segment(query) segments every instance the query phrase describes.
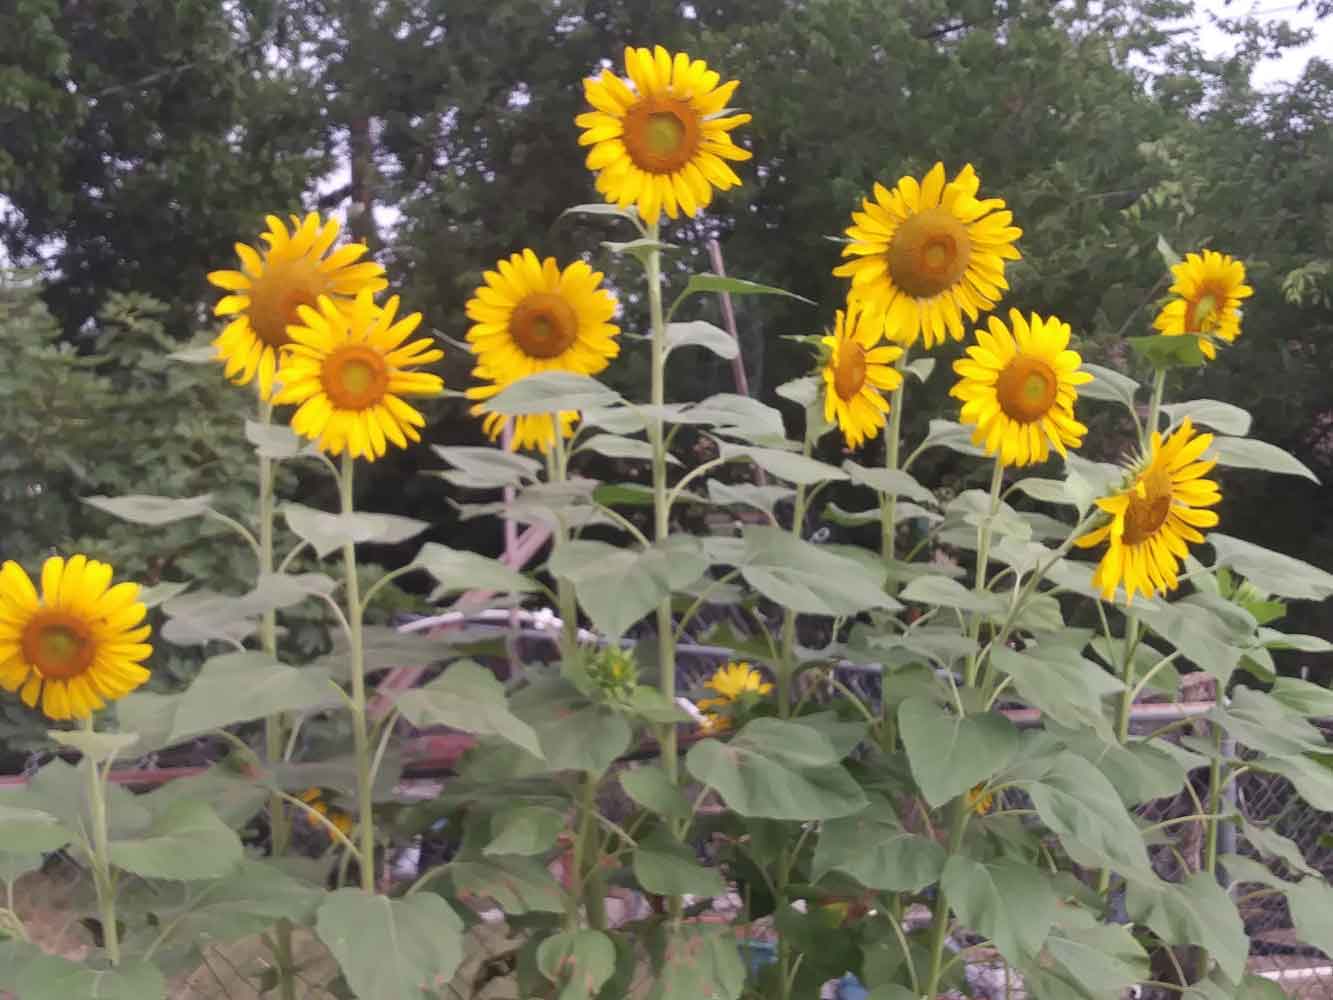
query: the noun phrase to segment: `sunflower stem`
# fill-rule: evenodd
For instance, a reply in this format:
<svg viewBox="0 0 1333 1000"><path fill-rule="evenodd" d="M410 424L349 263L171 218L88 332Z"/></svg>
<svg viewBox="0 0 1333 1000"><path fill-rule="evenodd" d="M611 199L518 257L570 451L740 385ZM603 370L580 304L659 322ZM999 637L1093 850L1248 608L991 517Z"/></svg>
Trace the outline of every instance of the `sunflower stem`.
<svg viewBox="0 0 1333 1000"><path fill-rule="evenodd" d="M561 640L563 656L573 657L577 646L578 626L576 593L570 581L562 577L556 577L557 597L562 625ZM564 482L567 478L567 461L559 416L556 412L551 417L555 431L555 439L552 449L546 454L548 482ZM553 546L557 550L566 543L568 535L564 522L560 521L553 535Z"/></svg>
<svg viewBox="0 0 1333 1000"><path fill-rule="evenodd" d="M978 541L974 589L979 598L984 594L986 587L986 574L993 531L993 523L999 508L1004 466L997 456L994 464L990 492L988 514L978 527ZM973 618L970 628L970 637L973 641L974 650L969 656L965 677L965 685L969 687L975 686L981 665L981 658L975 646L980 634L983 614L978 611Z"/></svg>
<svg viewBox="0 0 1333 1000"><path fill-rule="evenodd" d="M353 732L357 772L358 820L361 886L368 893L375 893L375 834L372 804L371 752L369 745L362 623L363 616L354 543L349 541L343 544L344 584L349 630L349 649L351 665ZM340 511L345 515L354 514L354 483L355 461L349 452L345 452L342 459L340 479Z"/></svg>
<svg viewBox="0 0 1333 1000"><path fill-rule="evenodd" d="M1144 424L1142 446L1144 453L1148 453L1150 448L1153 434L1157 432L1165 385L1166 369L1157 369L1149 404L1148 417Z"/></svg>
<svg viewBox="0 0 1333 1000"><path fill-rule="evenodd" d="M902 405L906 381L904 373L910 351L906 347L895 363L895 368L903 377L890 396L890 413L886 436L885 469L892 471L898 468L900 456ZM881 546L882 556L887 565L894 559L896 540L896 493L891 492L886 496L881 513ZM891 577L887 585L891 595L897 590L896 580Z"/></svg>
<svg viewBox="0 0 1333 1000"><path fill-rule="evenodd" d="M85 752L82 763L84 769L91 823L92 849L92 866L103 938L103 946L112 965L118 965L120 960L119 936L115 900L115 887L111 872L109 857L107 813L104 778L91 753ZM90 714L83 721L85 732L94 733L94 720Z"/></svg>
<svg viewBox="0 0 1333 1000"><path fill-rule="evenodd" d="M783 618L780 659L777 668L777 693L779 718L790 718L792 707L792 682L797 668L794 655L796 633L796 613L792 608L785 608ZM802 536L802 528L805 516L807 499L805 486L798 483L795 494L791 532L798 541ZM807 431L803 447L803 455L809 456L812 449L812 439Z"/></svg>
<svg viewBox="0 0 1333 1000"><path fill-rule="evenodd" d="M925 986L924 996L933 1000L938 996L940 982L944 967L943 956L948 935L950 904L942 884L937 884L935 904L932 916L931 936L928 948L930 960ZM949 857L959 852L970 813L966 795L960 795L953 801L948 848Z"/></svg>

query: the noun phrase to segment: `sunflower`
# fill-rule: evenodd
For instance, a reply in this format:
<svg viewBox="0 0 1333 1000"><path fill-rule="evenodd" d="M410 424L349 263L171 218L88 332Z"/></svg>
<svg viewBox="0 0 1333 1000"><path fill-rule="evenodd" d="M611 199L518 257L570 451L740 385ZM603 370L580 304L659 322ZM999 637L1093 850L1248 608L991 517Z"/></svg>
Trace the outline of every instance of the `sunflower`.
<svg viewBox="0 0 1333 1000"><path fill-rule="evenodd" d="M1198 529L1216 526L1218 514L1208 509L1222 500L1217 483L1204 477L1217 463L1200 459L1213 440L1213 434L1196 434L1191 420L1187 418L1164 442L1160 432L1153 433L1148 454L1139 462L1128 485L1115 494L1096 501L1098 507L1111 516L1111 522L1084 535L1075 542L1079 547L1090 548L1108 542L1108 548L1093 576L1093 584L1101 589L1105 600L1111 600L1122 581L1130 603L1137 590L1147 597L1177 589L1179 562L1188 555L1188 544L1205 541Z"/></svg>
<svg viewBox="0 0 1333 1000"><path fill-rule="evenodd" d="M558 370L593 375L600 373L619 352L619 328L610 322L617 308L615 299L601 285L604 276L579 260L561 270L553 256L540 261L533 250L527 249L498 262L496 270L484 273L484 281L466 305L466 313L474 323L466 335L478 358L473 375L490 383L468 389L467 398L486 401L517 380L543 371ZM570 435L579 414L566 410L556 415L532 414L513 418L514 434L510 447L548 450L554 443L557 425L564 436ZM484 428L492 439L497 438L510 418L490 411L480 402L471 412L485 416Z"/></svg>
<svg viewBox="0 0 1333 1000"><path fill-rule="evenodd" d="M773 690L773 685L765 680L762 673L745 661L732 661L717 669L703 685L718 696L698 700L697 706L704 714L705 720L701 727L706 732L716 732L729 729L731 721L726 712L733 705L747 696L765 696Z"/></svg>
<svg viewBox="0 0 1333 1000"><path fill-rule="evenodd" d="M287 327L297 321L299 305L313 306L322 294L344 305L362 291L378 292L387 287L380 264L356 261L368 251L363 244L347 244L325 257L340 231L338 222L332 218L321 223L316 213L309 213L303 220L291 215L292 232L273 214L266 217L269 230L260 236L269 246L262 253L240 242L234 245L243 270L212 271L207 278L214 285L230 292L215 305L215 316L235 316L213 342L219 360L226 361L225 375L239 384L247 384L258 374L261 397L270 398L280 349L290 343Z"/></svg>
<svg viewBox="0 0 1333 1000"><path fill-rule="evenodd" d="M1004 275L1005 261L1021 258L1013 243L1021 235L1002 199L977 200L979 180L971 165L967 165L947 184L943 164L937 162L920 183L911 176L902 177L892 192L876 182L873 199L863 199L863 211L853 213L853 225L845 231L851 240L841 255L856 258L836 267L833 274L852 278L851 297L864 303L873 321L881 323L889 338L909 346L922 336L928 349L944 340L946 329L956 341L964 338L963 312L972 321L995 305L1008 285Z"/></svg>
<svg viewBox="0 0 1333 1000"><path fill-rule="evenodd" d="M966 791L965 804L968 809L979 816L985 815L991 811L994 805L994 793L987 790L983 784L979 784Z"/></svg>
<svg viewBox="0 0 1333 1000"><path fill-rule="evenodd" d="M885 415L891 407L879 390L893 391L902 383L902 374L890 365L904 353L902 348L890 345L875 346L880 342L880 329L866 321L866 314L856 306L849 304L847 311L836 311L833 335L822 337L822 343L829 351L822 373L825 388L824 411L826 420L841 428L848 448L856 448L865 440L874 438L885 423Z"/></svg>
<svg viewBox="0 0 1333 1000"><path fill-rule="evenodd" d="M1217 357L1213 337L1231 343L1240 335L1241 300L1253 295L1253 289L1247 285L1244 265L1228 255L1205 249L1201 255L1189 253L1185 260L1171 267L1174 282L1169 291L1174 297L1160 310L1153 327L1167 336L1198 335L1200 351L1209 359Z"/></svg>
<svg viewBox="0 0 1333 1000"><path fill-rule="evenodd" d="M0 688L19 692L24 703L35 708L40 697L42 711L53 720L83 719L140 686L150 675L140 663L150 655L149 626L140 624L147 614L144 604L138 601L139 585L127 581L111 586L112 567L79 554L69 558L49 557L42 566L40 596L26 572L14 561L6 561L0 569Z"/></svg>
<svg viewBox="0 0 1333 1000"><path fill-rule="evenodd" d="M382 308L373 303L370 291L362 291L348 310L326 296L319 296L317 310L305 305L298 307L301 324L289 327L292 344L285 350L277 376L281 386L273 401L278 404L300 404L290 421L293 430L333 456L346 450L351 456L373 460L385 454L388 442L402 448L420 439L419 429L425 422L421 414L403 401L402 396L435 396L443 391L443 382L438 375L406 370L410 367L434 362L444 356L427 337L403 344L420 323L421 313L414 313L394 322L400 299L392 296Z"/></svg>
<svg viewBox="0 0 1333 1000"><path fill-rule="evenodd" d="M329 806L325 800L321 789L317 787L312 787L305 790L298 798L312 808L315 812L324 817L345 836L350 835L354 825L352 817L342 810ZM309 827L322 829L323 825L313 816L307 813L304 817Z"/></svg>
<svg viewBox="0 0 1333 1000"><path fill-rule="evenodd" d="M578 144L591 147L585 164L597 174L596 187L606 200L623 208L636 203L640 216L649 224L657 223L663 210L674 220L681 213L690 218L711 202L713 188L725 191L741 182L725 161L748 161L753 153L735 145L729 132L751 120L749 113L722 114L739 83L733 80L719 86L720 75L700 60L657 46L653 49L626 47L624 66L634 89L607 68L597 78L584 80L585 97L594 110L577 115L576 124L583 129Z"/></svg>
<svg viewBox="0 0 1333 1000"><path fill-rule="evenodd" d="M1064 456L1067 447L1079 447L1087 428L1073 418L1078 386L1093 379L1090 374L1080 371L1081 355L1069 349L1070 326L1054 317L1043 319L1034 312L1028 321L1015 309L1010 310L1011 331L995 316L989 317L989 333L977 328L976 342L953 367L960 379L949 394L964 401L960 420L976 426L972 440L1005 465L1027 465L1047 460L1051 444Z"/></svg>

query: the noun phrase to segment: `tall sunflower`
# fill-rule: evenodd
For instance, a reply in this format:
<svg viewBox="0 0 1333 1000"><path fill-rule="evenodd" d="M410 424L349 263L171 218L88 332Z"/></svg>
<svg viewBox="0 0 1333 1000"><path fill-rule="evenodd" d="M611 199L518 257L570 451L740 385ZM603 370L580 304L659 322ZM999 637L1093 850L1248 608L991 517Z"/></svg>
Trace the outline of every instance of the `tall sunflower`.
<svg viewBox="0 0 1333 1000"><path fill-rule="evenodd" d="M739 83L733 80L719 86L720 75L700 60L657 46L653 49L626 47L623 63L634 89L607 68L597 79L584 79L585 97L594 110L577 115L576 124L583 129L578 144L592 147L585 163L597 174L596 187L606 200L623 208L635 203L640 216L651 225L658 221L663 210L674 220L680 213L690 218L711 202L713 189L726 190L741 183L726 161L750 160L752 153L734 144L730 131L752 120L747 113L722 114Z"/></svg>
<svg viewBox="0 0 1333 1000"><path fill-rule="evenodd" d="M1079 447L1087 428L1073 417L1078 385L1091 381L1092 375L1081 371L1081 356L1068 348L1071 333L1069 325L1052 316L1045 319L1033 313L1028 321L1015 309L1009 310L1012 333L998 317L989 317L989 333L978 328L975 332L977 343L966 350L968 356L955 362L953 368L960 378L949 394L964 401L960 421L976 426L972 440L1005 465L1021 466L1046 461L1051 445L1063 456L1067 447Z"/></svg>
<svg viewBox="0 0 1333 1000"><path fill-rule="evenodd" d="M335 302L345 304L362 291L376 293L387 287L381 264L356 261L368 251L363 244L349 244L327 254L339 234L339 222L331 218L323 222L312 211L303 220L291 215L291 232L277 216L267 215L268 230L259 237L269 245L263 252L241 242L234 245L243 269L212 271L207 277L213 285L230 292L215 305L215 315L234 317L213 342L219 360L226 362L225 375L239 384L247 384L258 375L260 392L264 400L270 397L280 349L290 342L286 327L298 321L298 306L314 306L321 295Z"/></svg>
<svg viewBox="0 0 1333 1000"><path fill-rule="evenodd" d="M854 258L836 267L833 274L852 278L851 297L864 303L873 320L882 323L887 337L909 346L923 337L927 348L944 341L946 330L956 340L964 339L963 313L973 322L981 313L992 309L1008 286L1004 275L1005 261L1021 258L1013 244L1021 235L1001 198L978 200L979 179L969 163L948 183L943 164L938 162L920 182L908 175L901 178L892 192L876 182L873 199L863 199L863 211L853 213L853 224L845 232L851 240L841 255Z"/></svg>
<svg viewBox="0 0 1333 1000"><path fill-rule="evenodd" d="M320 449L335 456L347 450L352 457L373 460L385 454L389 442L401 448L421 439L418 429L426 423L420 413L401 399L405 396L431 397L444 391L440 376L407 369L439 360L443 354L428 337L403 344L421 322L421 313L413 313L395 322L399 299L392 296L382 308L373 302L370 291L362 291L348 310L326 296L319 296L317 310L305 305L299 307L300 324L289 327L292 343L285 349L277 377L282 386L273 401L277 404L298 404L290 425L297 434L317 442Z"/></svg>
<svg viewBox="0 0 1333 1000"><path fill-rule="evenodd" d="M839 427L849 448L856 448L865 440L874 438L884 424L890 405L880 391L894 391L902 382L902 374L891 366L904 353L901 347L880 344L881 330L867 321L865 313L857 306L849 304L847 311L836 311L833 335L822 337L822 343L829 351L822 373L825 390L824 407L825 419Z"/></svg>
<svg viewBox="0 0 1333 1000"><path fill-rule="evenodd" d="M1217 483L1204 477L1217 463L1200 459L1213 440L1213 434L1196 434L1191 420L1187 418L1164 442L1160 431L1152 434L1149 450L1134 469L1129 484L1114 494L1096 501L1098 507L1112 517L1110 523L1084 534L1075 543L1084 549L1107 543L1108 547L1092 578L1108 601L1123 582L1128 602L1140 591L1146 597L1177 589L1179 562L1188 555L1188 544L1205 541L1199 529L1216 526L1219 516L1208 508L1220 502L1221 496Z"/></svg>
<svg viewBox="0 0 1333 1000"><path fill-rule="evenodd" d="M53 720L82 719L140 686L150 675L142 663L151 653L145 605L138 601L139 585L127 581L112 586L112 567L79 554L69 558L49 557L42 566L40 595L26 572L16 562L6 561L0 569L0 687L19 694L24 703L35 708L40 698L41 710Z"/></svg>
<svg viewBox="0 0 1333 1000"><path fill-rule="evenodd" d="M1169 291L1172 296L1155 319L1154 328L1167 336L1197 335L1201 352L1210 359L1217 357L1213 337L1233 343L1241 332L1241 300L1253 295L1253 289L1245 284L1246 276L1243 263L1225 254L1205 249L1201 254L1189 253L1184 260L1171 268L1174 282Z"/></svg>
<svg viewBox="0 0 1333 1000"><path fill-rule="evenodd" d="M591 375L599 374L619 352L619 328L611 322L616 310L616 301L601 285L604 276L578 260L561 270L553 256L540 261L533 250L526 249L498 262L496 270L484 272L484 281L466 305L466 313L474 324L466 335L478 358L472 375L489 383L468 389L466 397L479 401L473 415L484 415L484 429L494 440L510 418L488 411L484 403L513 382L544 371L559 370ZM564 437L570 434L579 414L566 410L555 417L538 413L513 418L514 434L510 447L547 450L554 445L557 423Z"/></svg>

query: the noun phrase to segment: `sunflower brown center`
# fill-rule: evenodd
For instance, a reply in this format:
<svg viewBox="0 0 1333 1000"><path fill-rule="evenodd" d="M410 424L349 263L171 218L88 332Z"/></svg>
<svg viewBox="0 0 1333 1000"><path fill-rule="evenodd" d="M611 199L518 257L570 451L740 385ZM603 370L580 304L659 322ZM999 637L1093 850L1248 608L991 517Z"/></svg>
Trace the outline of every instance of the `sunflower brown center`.
<svg viewBox="0 0 1333 1000"><path fill-rule="evenodd" d="M910 217L897 228L887 252L888 270L894 284L913 297L930 298L947 290L957 283L966 272L971 257L971 243L966 226L944 208L932 208Z"/></svg>
<svg viewBox="0 0 1333 1000"><path fill-rule="evenodd" d="M1172 504L1170 481L1162 473L1142 478L1143 496L1139 496L1137 490L1130 491L1129 506L1125 514L1123 543L1127 545L1141 544L1153 536L1167 520Z"/></svg>
<svg viewBox="0 0 1333 1000"><path fill-rule="evenodd" d="M344 410L364 410L380 402L386 393L389 379L389 370L383 356L371 348L363 345L352 345L338 349L324 361L321 378L324 390L336 408Z"/></svg>
<svg viewBox="0 0 1333 1000"><path fill-rule="evenodd" d="M631 160L642 170L656 174L668 174L677 171L692 159L700 144L700 125L698 113L684 100L667 97L653 97L641 100L626 113L624 123L624 141Z"/></svg>
<svg viewBox="0 0 1333 1000"><path fill-rule="evenodd" d="M529 357L547 359L559 356L571 347L578 337L578 318L570 304L560 295L547 292L538 292L527 295L514 309L509 319L509 331L518 347Z"/></svg>
<svg viewBox="0 0 1333 1000"><path fill-rule="evenodd" d="M1208 333L1217 328L1220 322L1219 297L1214 291L1206 290L1190 302L1187 309L1186 326L1188 332Z"/></svg>
<svg viewBox="0 0 1333 1000"><path fill-rule="evenodd" d="M263 274L254 280L250 293L251 303L248 312L251 326L259 339L268 346L277 349L290 342L286 329L288 325L299 322L297 310L300 305L315 306L318 296L328 291L327 283L313 262L304 260L266 264Z"/></svg>
<svg viewBox="0 0 1333 1000"><path fill-rule="evenodd" d="M1009 418L1020 423L1032 423L1046 415L1054 402L1058 391L1058 379L1051 367L1041 360L1020 355L1014 358L998 376L996 384L997 399L1002 410Z"/></svg>
<svg viewBox="0 0 1333 1000"><path fill-rule="evenodd" d="M850 401L861 390L865 383L867 371L864 349L858 343L850 342L841 346L834 370L834 387L837 394L844 402Z"/></svg>
<svg viewBox="0 0 1333 1000"><path fill-rule="evenodd" d="M91 663L97 647L87 622L76 616L63 611L43 608L37 611L23 630L20 641L22 651L27 662L46 678L67 679L84 673Z"/></svg>

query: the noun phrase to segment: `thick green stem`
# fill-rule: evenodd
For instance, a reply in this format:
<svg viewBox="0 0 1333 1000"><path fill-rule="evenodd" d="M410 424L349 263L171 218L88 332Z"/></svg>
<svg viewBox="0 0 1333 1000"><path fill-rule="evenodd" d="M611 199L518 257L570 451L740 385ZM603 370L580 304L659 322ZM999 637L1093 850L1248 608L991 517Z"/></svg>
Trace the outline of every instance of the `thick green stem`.
<svg viewBox="0 0 1333 1000"><path fill-rule="evenodd" d="M1212 723L1214 748L1215 752L1210 765L1209 778L1209 793L1207 811L1209 817L1206 821L1203 866L1208 873L1215 875L1218 850L1218 839L1219 819L1223 790L1222 743L1222 730L1216 723Z"/></svg>
<svg viewBox="0 0 1333 1000"><path fill-rule="evenodd" d="M792 702L792 683L797 667L794 656L796 633L796 612L788 607L784 612L781 639L780 660L777 671L777 689L779 717L786 718L790 717ZM807 502L807 493L804 485L797 485L793 511L792 535L797 539L801 537ZM808 456L812 449L812 441L807 433L802 454Z"/></svg>
<svg viewBox="0 0 1333 1000"><path fill-rule="evenodd" d="M109 859L107 809L104 780L97 764L90 754L85 753L82 763L86 779L86 790L90 812L92 845L92 867L103 937L103 946L112 965L117 965L120 959L119 936L115 900L115 886ZM84 721L84 729L91 734L94 730L93 720L90 715Z"/></svg>
<svg viewBox="0 0 1333 1000"><path fill-rule="evenodd" d="M357 795L359 811L359 859L362 889L369 893L375 893L375 833L372 802L371 752L368 729L362 621L363 616L354 542L343 544L344 582L349 631L349 651L351 662L353 732L357 774ZM349 515L354 512L354 484L355 462L349 453L343 455L340 479L340 511Z"/></svg>
<svg viewBox="0 0 1333 1000"><path fill-rule="evenodd" d="M943 957L948 936L950 904L941 882L937 886L929 949L930 963L925 986L924 996L933 1000L937 996L944 965ZM959 853L969 816L965 794L955 800L952 810L948 851L949 856Z"/></svg>
<svg viewBox="0 0 1333 1000"><path fill-rule="evenodd" d="M1159 369L1156 373L1149 405L1148 419L1145 421L1142 445L1145 453L1150 445L1153 434L1158 428L1161 406L1163 398L1166 373L1166 369Z"/></svg>
<svg viewBox="0 0 1333 1000"><path fill-rule="evenodd" d="M1131 615L1127 620L1125 643L1125 659L1122 671L1122 680L1125 685L1125 690L1122 695L1117 716L1117 739L1122 744L1127 743L1129 736L1129 728L1136 689L1135 685L1136 675L1135 663L1140 624L1137 618Z"/></svg>
<svg viewBox="0 0 1333 1000"><path fill-rule="evenodd" d="M993 524L1000 505L1000 493L1003 480L1003 465L997 458L994 464L990 493L988 516L983 520L978 529L977 559L974 582L974 589L979 596L986 591L986 575L993 532ZM969 687L976 686L982 659L976 649L969 656L964 684ZM982 614L978 611L973 618L970 628L970 636L975 646L980 634Z"/></svg>
<svg viewBox="0 0 1333 1000"><path fill-rule="evenodd" d="M605 895L603 882L598 870L600 865L600 835L596 827L597 809L596 792L601 779L590 773L583 776L580 800L580 820L575 841L572 862L572 881L575 888L582 887L583 902L589 927L595 930L604 930L606 926ZM570 930L578 930L577 892L574 892L575 900Z"/></svg>
<svg viewBox="0 0 1333 1000"><path fill-rule="evenodd" d="M902 379L890 395L890 414L886 434L885 469L896 470L899 463L901 439L902 404L906 380L904 373L909 351L905 349L896 362L896 367ZM881 510L881 548L883 559L887 563L894 559L896 536L896 493L888 493ZM890 590L896 589L896 584L890 580Z"/></svg>

